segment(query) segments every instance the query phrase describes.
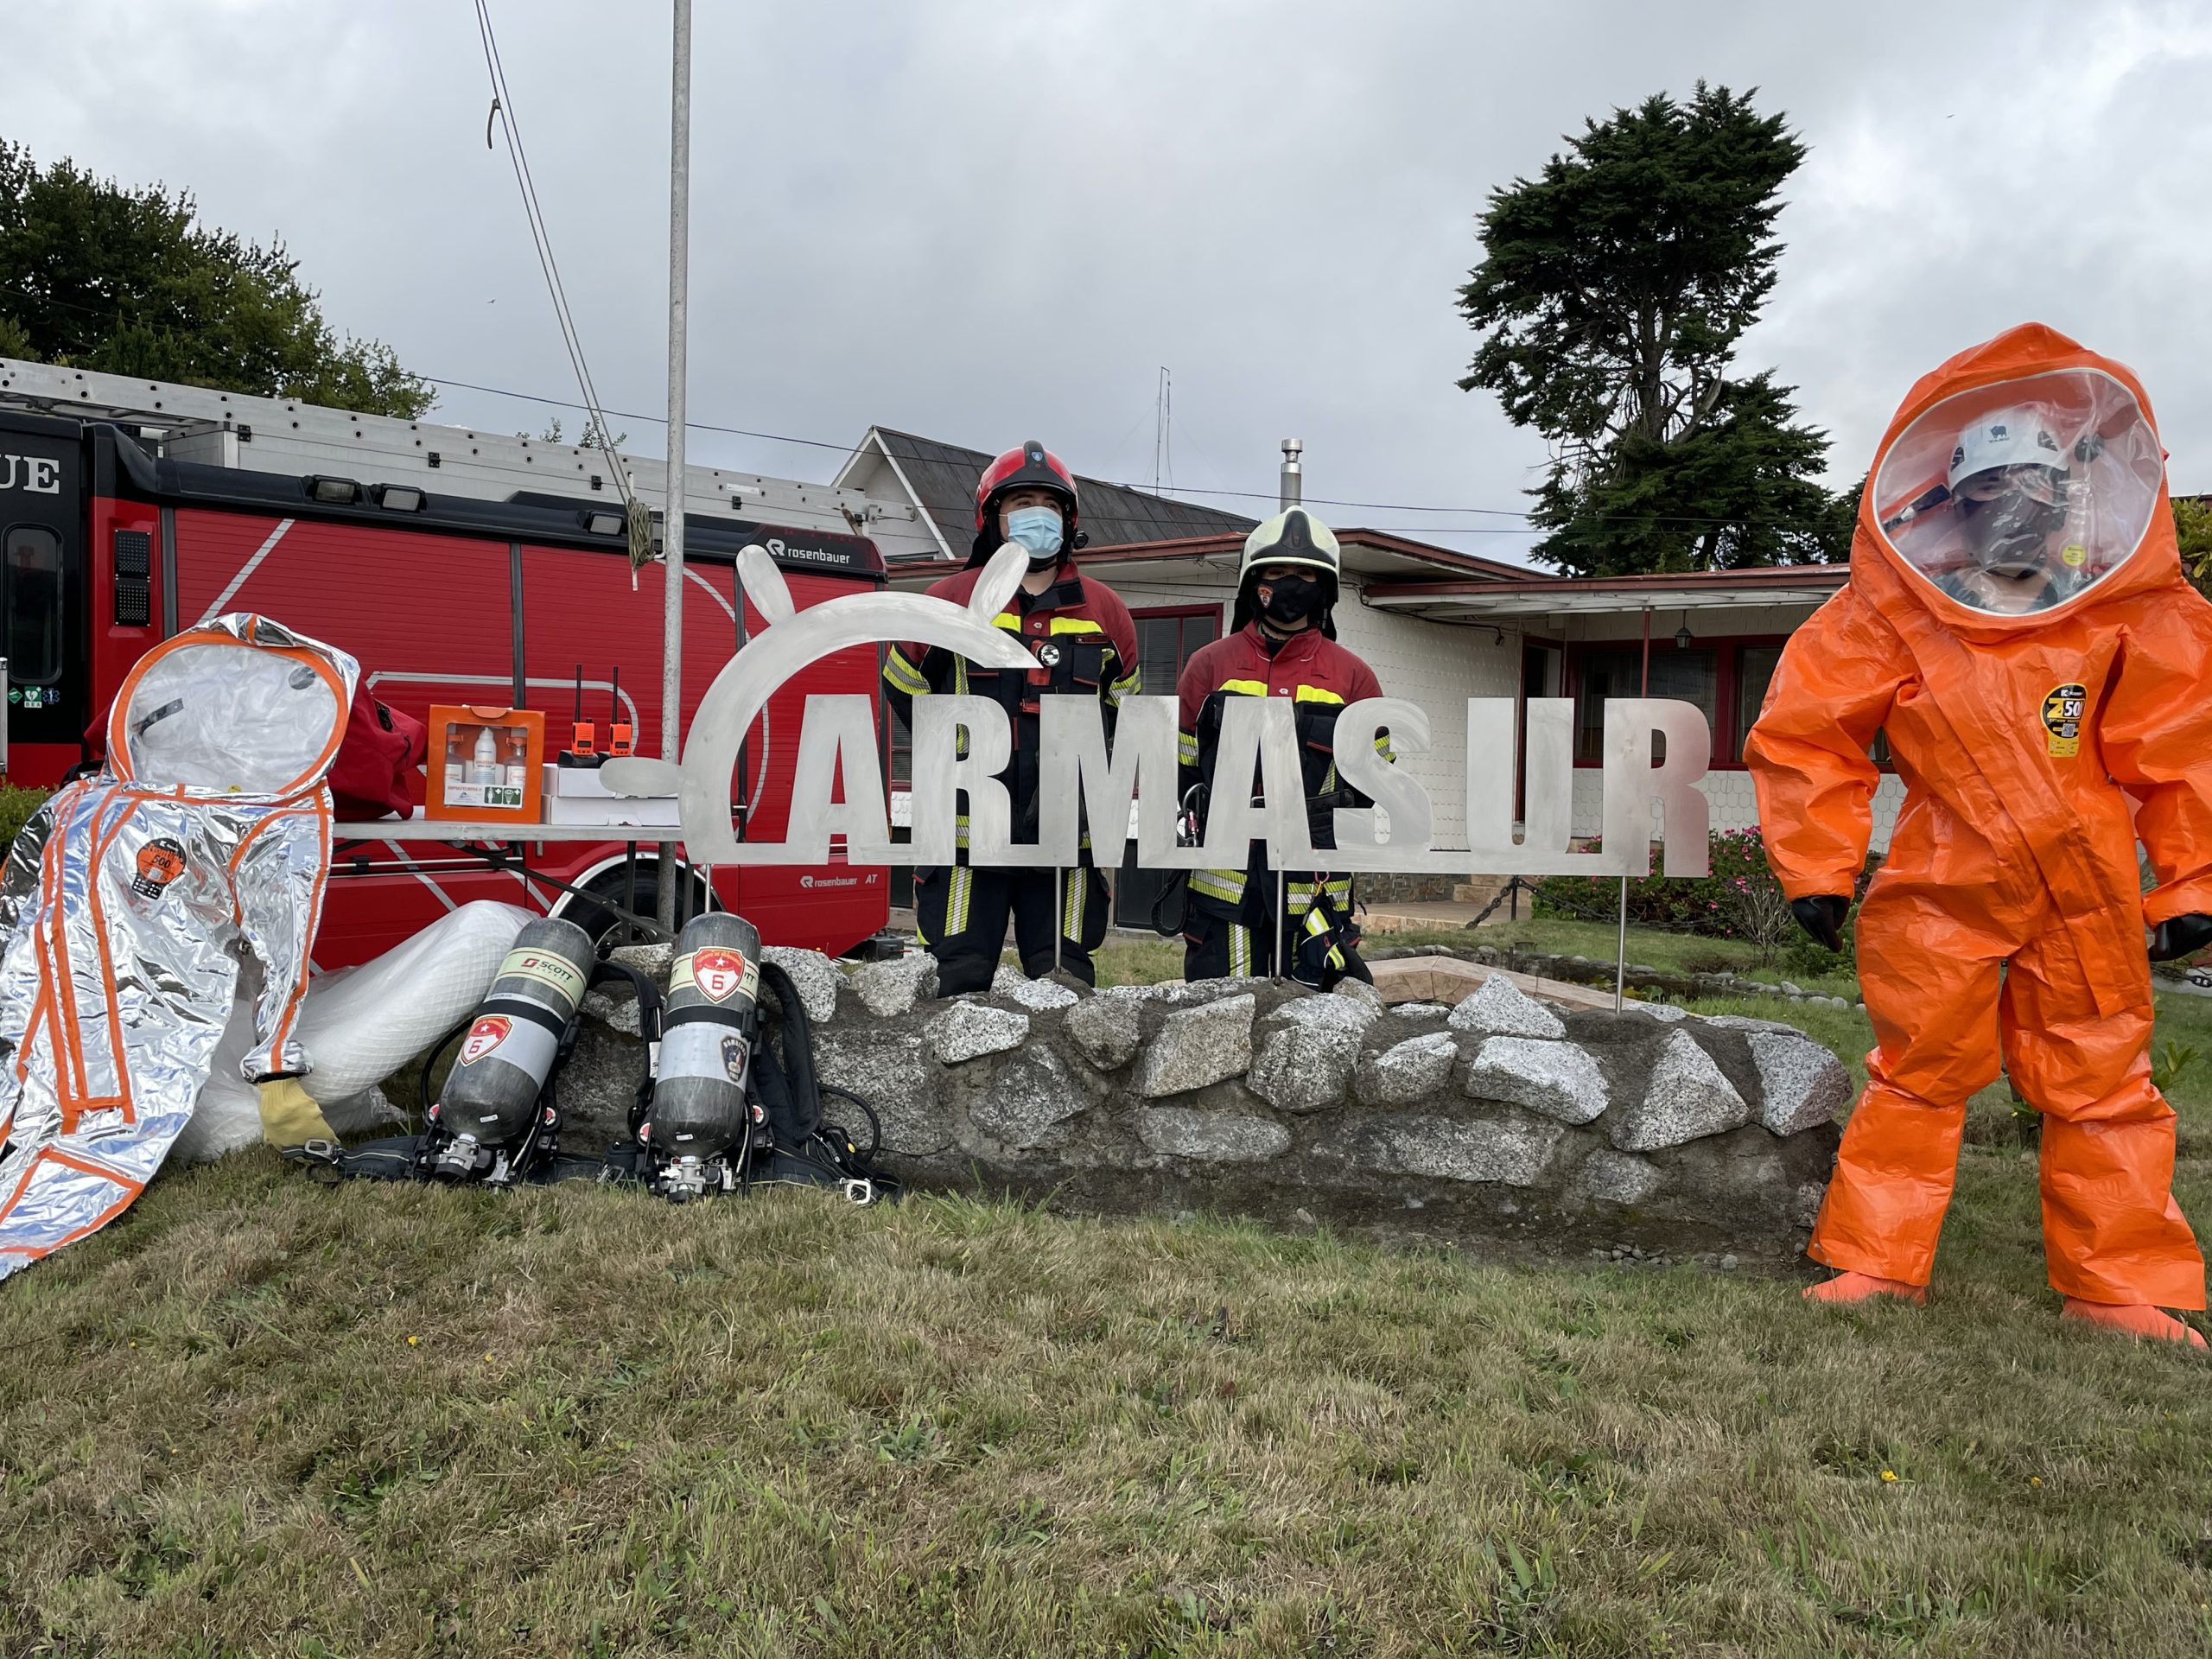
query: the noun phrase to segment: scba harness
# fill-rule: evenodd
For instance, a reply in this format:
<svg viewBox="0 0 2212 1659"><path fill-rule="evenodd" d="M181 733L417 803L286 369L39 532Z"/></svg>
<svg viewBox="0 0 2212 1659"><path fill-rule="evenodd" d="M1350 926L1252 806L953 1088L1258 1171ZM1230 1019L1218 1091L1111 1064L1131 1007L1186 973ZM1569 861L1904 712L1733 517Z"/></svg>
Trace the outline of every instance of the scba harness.
<svg viewBox="0 0 2212 1659"><path fill-rule="evenodd" d="M426 1052L420 1071L426 1128L348 1148L318 1141L286 1153L318 1179L368 1179L480 1185L496 1190L573 1179L639 1184L674 1203L779 1185L833 1190L856 1204L896 1196L899 1186L873 1166L881 1138L875 1112L858 1096L819 1084L810 1024L798 988L782 968L760 959L757 931L739 918L712 912L687 923L673 960L666 1004L650 976L624 964L594 961L591 939L573 924L550 918L526 925L477 1012ZM641 1041L639 1083L627 1116L629 1136L599 1159L563 1154L558 1081L576 1046L585 991L604 983L626 983L637 993ZM842 1099L868 1126L867 1145L823 1112L824 1096ZM461 1049L442 1087L432 1092L435 1063L458 1042Z"/></svg>
<svg viewBox="0 0 2212 1659"><path fill-rule="evenodd" d="M1188 842L1202 840L1207 810L1217 788L1220 731L1231 697L1287 697L1292 710L1310 842L1318 850L1334 846L1334 811L1371 804L1367 797L1344 784L1336 763L1336 732L1341 713L1350 702L1380 694L1370 670L1349 651L1313 631L1270 647L1250 626L1193 657L1180 690L1185 718L1180 738ZM1254 939L1271 958L1279 930L1287 930L1285 970L1300 982L1325 988L1344 976L1366 976L1356 951L1361 933L1353 919L1353 882L1350 874L1316 871L1273 872L1264 846L1254 843L1243 868L1201 869L1189 876L1187 907L1229 928L1225 959L1217 970L1235 975L1255 971ZM1378 734L1375 746L1388 757L1387 734Z"/></svg>

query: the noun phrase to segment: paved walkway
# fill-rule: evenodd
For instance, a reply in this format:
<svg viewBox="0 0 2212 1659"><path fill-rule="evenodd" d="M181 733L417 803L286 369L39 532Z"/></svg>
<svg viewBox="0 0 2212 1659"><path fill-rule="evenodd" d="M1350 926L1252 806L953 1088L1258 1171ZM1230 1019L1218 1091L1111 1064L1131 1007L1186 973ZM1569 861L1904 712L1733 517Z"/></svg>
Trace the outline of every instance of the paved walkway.
<svg viewBox="0 0 2212 1659"><path fill-rule="evenodd" d="M1370 963L1376 988L1389 1004L1426 1001L1452 1007L1475 991L1492 975L1501 975L1528 995L1571 1009L1613 1007L1613 994L1586 986L1466 962L1450 957L1414 957Z"/></svg>
<svg viewBox="0 0 2212 1659"><path fill-rule="evenodd" d="M1408 900L1368 903L1359 918L1363 932L1375 935L1415 931L1447 931L1469 927L1487 906L1483 904L1430 900ZM1511 900L1492 912L1483 925L1497 926L1509 924ZM1528 918L1529 905L1524 894L1520 908L1521 919Z"/></svg>

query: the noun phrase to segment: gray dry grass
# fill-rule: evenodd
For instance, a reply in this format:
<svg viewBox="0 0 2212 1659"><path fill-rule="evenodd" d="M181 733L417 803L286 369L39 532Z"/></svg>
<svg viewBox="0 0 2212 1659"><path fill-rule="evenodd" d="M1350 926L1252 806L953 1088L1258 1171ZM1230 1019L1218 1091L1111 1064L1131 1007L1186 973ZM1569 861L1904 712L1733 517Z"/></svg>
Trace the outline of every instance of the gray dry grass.
<svg viewBox="0 0 2212 1659"><path fill-rule="evenodd" d="M306 1185L261 1153L166 1176L118 1225L0 1287L0 1653L122 1656L1142 1654L2202 1654L2212 1649L2212 1372L2193 1357L2062 1329L2041 1277L2032 1159L1981 1135L1967 1152L1931 1308L1834 1313L1801 1306L1790 1283L1676 1268L1536 1270L1278 1235L1224 1221L1103 1223L941 1198L863 1211L793 1194L685 1210L582 1185L512 1196ZM2212 1215L2211 1105L2189 1091L2181 1202ZM1863 1041L1863 1016L1833 1012L1838 1046Z"/></svg>

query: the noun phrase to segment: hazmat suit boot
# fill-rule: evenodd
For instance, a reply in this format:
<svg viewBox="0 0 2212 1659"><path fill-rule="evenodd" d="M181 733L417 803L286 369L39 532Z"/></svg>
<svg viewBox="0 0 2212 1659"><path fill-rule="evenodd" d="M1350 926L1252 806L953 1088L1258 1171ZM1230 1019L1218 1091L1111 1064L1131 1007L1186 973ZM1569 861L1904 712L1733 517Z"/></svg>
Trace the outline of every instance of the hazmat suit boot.
<svg viewBox="0 0 2212 1659"><path fill-rule="evenodd" d="M1907 791L1884 864L1869 887L1856 925L1859 978L1878 1043L1813 1234L1810 1255L1848 1274L1925 1286L1952 1192L1968 1098L2003 1073L2042 1116L2041 1194L2048 1277L2062 1295L2097 1309L2203 1308L2203 1259L2171 1193L2176 1116L2150 1079L2152 1008L2145 926L2212 911L2212 609L2182 579L2158 437L2142 389L2126 370L2039 326L2023 327L1952 360L1913 388L1883 442L1861 501L1849 584L1789 642L1748 747L1770 859L1792 900L1852 894L1866 858L1878 775L1868 747L1885 732ZM2148 894L2139 881L2139 836L2157 878Z"/></svg>
<svg viewBox="0 0 2212 1659"><path fill-rule="evenodd" d="M1832 1306L1853 1306L1881 1300L1894 1300L1924 1306L1927 1298L1926 1287L1847 1270L1825 1281L1806 1287L1802 1294L1804 1300Z"/></svg>
<svg viewBox="0 0 2212 1659"><path fill-rule="evenodd" d="M2068 1297L2063 1306L2061 1318L2137 1338L2180 1343L2201 1351L2207 1348L2206 1338L2197 1331L2157 1308L2140 1305L2103 1305Z"/></svg>

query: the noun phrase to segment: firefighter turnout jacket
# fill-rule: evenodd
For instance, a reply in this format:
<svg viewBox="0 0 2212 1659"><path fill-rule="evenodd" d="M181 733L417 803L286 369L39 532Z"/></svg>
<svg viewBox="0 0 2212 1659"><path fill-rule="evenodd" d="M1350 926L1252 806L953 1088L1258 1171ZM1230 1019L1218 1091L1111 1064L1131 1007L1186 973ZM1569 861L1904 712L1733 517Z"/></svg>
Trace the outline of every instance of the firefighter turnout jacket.
<svg viewBox="0 0 2212 1659"><path fill-rule="evenodd" d="M1014 840L1033 841L1039 823L1040 696L1050 694L1095 696L1101 701L1110 740L1115 714L1124 699L1137 695L1141 679L1135 626L1127 607L1112 590L1063 562L1051 587L1034 595L1018 589L995 620L995 626L1015 634L1044 666L1027 671L982 667L942 648L902 643L889 648L882 673L887 701L912 728L913 698L933 692L990 696L1007 709L1013 734L1012 759L1000 776L1009 791ZM972 567L947 576L928 588L927 595L965 606L982 569ZM956 820L959 863L965 864L969 819L963 810Z"/></svg>
<svg viewBox="0 0 2212 1659"><path fill-rule="evenodd" d="M1314 847L1333 846L1333 810L1365 804L1365 798L1342 786L1335 763L1334 736L1337 717L1346 704L1383 695L1377 678L1365 661L1313 626L1275 644L1255 623L1201 648L1186 663L1178 680L1179 752L1184 793L1202 782L1211 796L1223 707L1233 696L1282 697L1292 702ZM1193 871L1190 881L1191 906L1198 912L1271 938L1274 929L1272 883L1265 880L1264 849L1255 844L1246 869ZM1287 900L1291 918L1302 918L1313 904L1317 886L1337 916L1350 918L1351 876L1309 872L1291 874ZM1377 748L1389 754L1387 736L1377 736Z"/></svg>

